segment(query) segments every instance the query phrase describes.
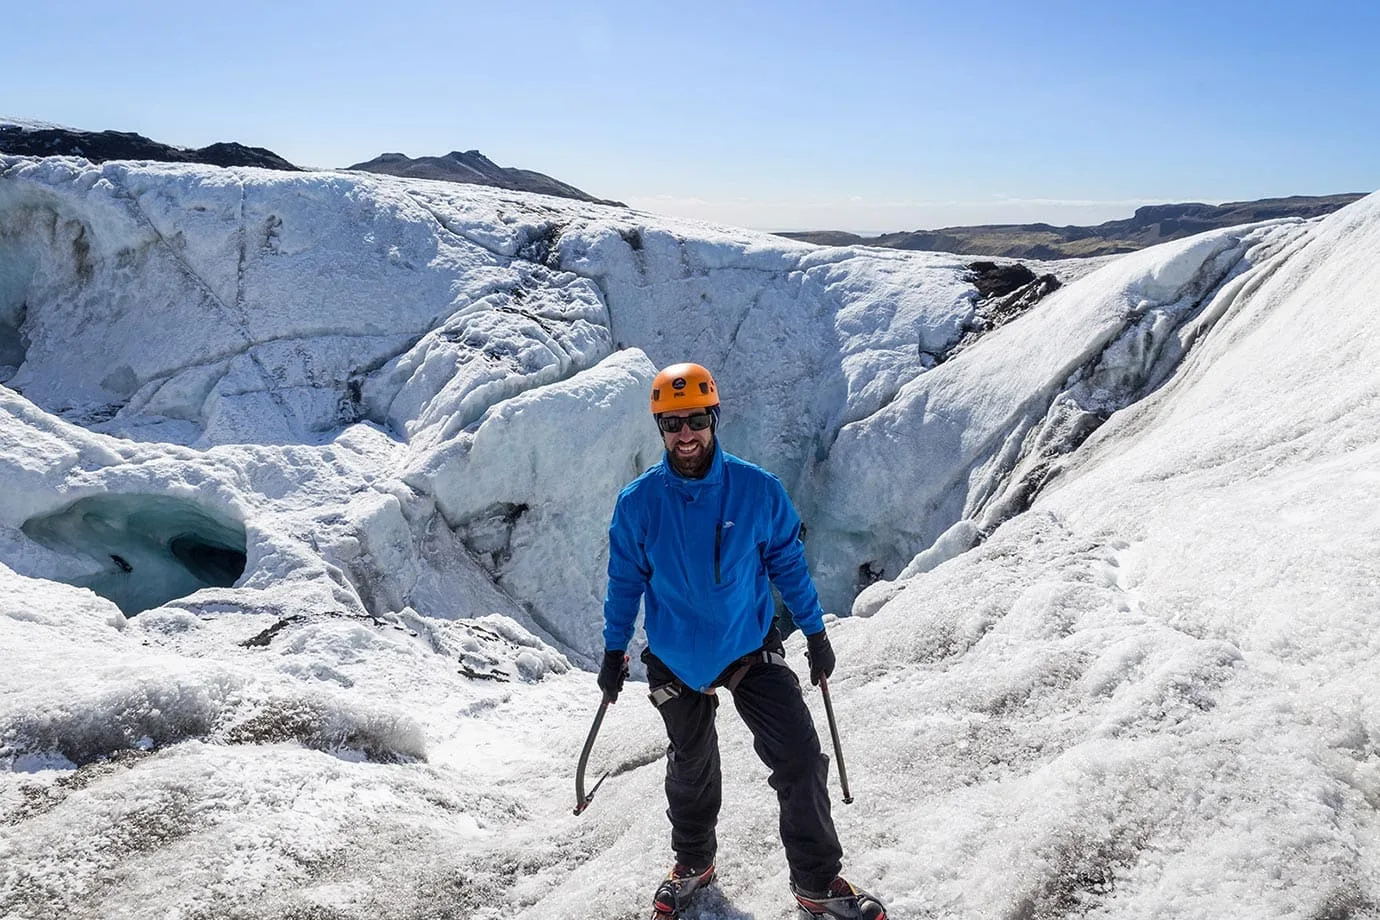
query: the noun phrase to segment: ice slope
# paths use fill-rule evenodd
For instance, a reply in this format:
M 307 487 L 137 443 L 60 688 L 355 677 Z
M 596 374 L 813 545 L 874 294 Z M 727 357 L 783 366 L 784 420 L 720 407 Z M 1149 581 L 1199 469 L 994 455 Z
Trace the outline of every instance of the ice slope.
M 1373 916 L 1380 908 L 1380 865 L 1375 808 L 1380 801 L 1380 709 L 1374 696 L 1380 652 L 1380 481 L 1375 472 L 1380 416 L 1376 306 L 1380 283 L 1380 199 L 1374 196 L 1299 235 L 1252 273 L 1220 289 L 1202 315 L 1214 321 L 1179 372 L 1151 395 L 1113 417 L 1051 472 L 1054 478 L 1029 511 L 999 528 L 983 546 L 905 582 L 869 623 L 838 631 L 850 663 L 845 713 L 888 725 L 887 756 L 869 780 L 879 791 L 918 780 L 923 794 L 883 815 L 889 824 L 912 829 L 905 846 L 876 858 L 877 871 L 906 876 L 911 910 L 941 906 L 958 916 Z
M 886 574 L 832 630 L 841 662 L 834 686 L 857 804 L 836 807 L 852 875 L 890 898 L 899 916 L 1361 916 L 1377 911 L 1373 809 L 1379 799 L 1372 640 L 1376 587 L 1374 313 L 1379 205 L 1370 198 L 1319 223 L 1286 222 L 1214 234 L 1107 263 L 1004 328 L 959 348 L 973 306 L 959 258 L 802 247 L 763 236 L 534 197 L 363 177 L 10 159 L 0 163 L 0 355 L 14 359 L 0 392 L 0 643 L 7 664 L 0 681 L 0 913 L 22 917 L 636 917 L 666 863 L 659 720 L 633 687 L 609 717 L 592 767 L 615 771 L 585 817 L 571 817 L 573 765 L 596 700 L 591 675 L 571 668 L 595 649 L 602 532 L 615 488 L 657 457 L 644 392 L 656 365 L 684 356 L 710 362 L 732 394 L 724 441 L 785 477 L 811 524 L 810 555 L 841 610 L 865 564 Z M 233 587 L 211 587 L 129 619 L 91 592 L 59 583 L 111 570 L 104 544 L 76 554 L 33 541 L 19 525 L 85 497 L 174 496 L 245 527 L 245 576 Z M 727 705 L 721 725 L 729 781 L 719 887 L 700 917 L 788 917 L 773 796 Z
M 1298 224 L 1276 223 L 1217 231 L 1119 259 L 1069 291 L 1055 293 L 1038 321 L 1014 322 L 946 364 L 907 383 L 887 408 L 843 428 L 820 478 L 817 514 L 826 530 L 854 546 L 847 558 L 874 559 L 872 567 L 894 575 L 913 574 L 971 546 L 1011 515 L 1025 508 L 1058 463 L 1114 412 L 1134 403 L 1162 383 L 1219 315 L 1221 303 L 1269 273 L 1306 230 Z M 887 590 L 882 585 L 855 612 L 866 613 Z M 909 494 L 898 501 L 900 482 Z M 898 452 L 898 441 L 912 449 Z

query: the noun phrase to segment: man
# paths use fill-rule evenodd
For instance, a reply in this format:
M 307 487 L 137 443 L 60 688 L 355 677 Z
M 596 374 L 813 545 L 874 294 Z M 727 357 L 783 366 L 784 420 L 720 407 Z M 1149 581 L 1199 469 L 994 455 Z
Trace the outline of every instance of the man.
M 720 762 L 715 725 L 716 688 L 726 687 L 754 738 L 754 748 L 768 768 L 780 804 L 780 832 L 790 868 L 791 888 L 805 917 L 886 919 L 882 902 L 839 877 L 842 852 L 831 817 L 826 781 L 828 764 L 794 671 L 786 663 L 781 635 L 774 625 L 773 582 L 807 640 L 812 684 L 832 674 L 836 659 L 825 631 L 822 609 L 804 558 L 799 517 L 777 477 L 722 450 L 715 438 L 720 408 L 717 385 L 707 368 L 684 362 L 662 369 L 653 382 L 650 404 L 666 449 L 664 460 L 628 485 L 619 495 L 611 524 L 604 635 L 606 652 L 597 682 L 608 700 L 615 701 L 627 676 L 626 652 L 641 601 L 648 646 L 641 656 L 647 668 L 650 696 L 664 720 L 669 740 L 665 786 L 676 864 L 655 895 L 653 918 L 674 917 L 690 893 L 713 880 L 717 840 L 715 830 L 721 802 Z

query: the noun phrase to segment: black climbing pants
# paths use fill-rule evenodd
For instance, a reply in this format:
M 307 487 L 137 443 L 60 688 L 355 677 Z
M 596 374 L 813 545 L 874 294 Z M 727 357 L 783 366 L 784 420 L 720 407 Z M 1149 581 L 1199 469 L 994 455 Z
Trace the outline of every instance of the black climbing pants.
M 780 808 L 780 832 L 793 882 L 799 887 L 821 891 L 840 872 L 842 852 L 832 820 L 827 785 L 828 759 L 822 752 L 815 726 L 802 694 L 798 678 L 788 665 L 763 661 L 760 652 L 734 682 L 732 693 L 734 704 L 753 737 L 755 751 L 770 771 L 769 784 L 776 791 Z M 642 652 L 654 704 L 658 701 L 658 690 L 671 687 L 677 695 L 658 704 L 670 741 L 665 786 L 672 829 L 672 843 L 677 862 L 700 869 L 714 860 L 717 844 L 715 829 L 721 805 L 721 773 L 715 717 L 718 695 L 695 692 L 681 683 L 650 650 Z M 746 658 L 726 669 L 713 686 L 727 686 Z M 762 650 L 782 651 L 780 635 L 773 629 Z

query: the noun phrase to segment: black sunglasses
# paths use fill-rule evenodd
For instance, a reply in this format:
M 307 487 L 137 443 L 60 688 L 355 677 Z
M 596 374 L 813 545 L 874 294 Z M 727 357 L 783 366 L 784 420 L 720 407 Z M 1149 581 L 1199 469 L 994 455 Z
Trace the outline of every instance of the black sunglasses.
M 701 431 L 711 426 L 713 417 L 711 413 L 699 413 L 685 417 L 661 415 L 657 417 L 657 423 L 660 430 L 664 433 L 674 433 L 679 432 L 684 424 L 688 424 L 689 428 L 694 431 Z

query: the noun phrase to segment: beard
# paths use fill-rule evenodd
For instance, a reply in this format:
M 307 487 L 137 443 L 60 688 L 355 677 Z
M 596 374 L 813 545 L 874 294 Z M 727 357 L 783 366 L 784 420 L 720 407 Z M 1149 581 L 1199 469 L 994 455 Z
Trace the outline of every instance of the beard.
M 684 457 L 677 454 L 674 450 L 668 451 L 670 464 L 674 472 L 683 477 L 693 479 L 699 479 L 704 477 L 712 464 L 716 442 L 712 438 L 708 446 L 692 456 Z

